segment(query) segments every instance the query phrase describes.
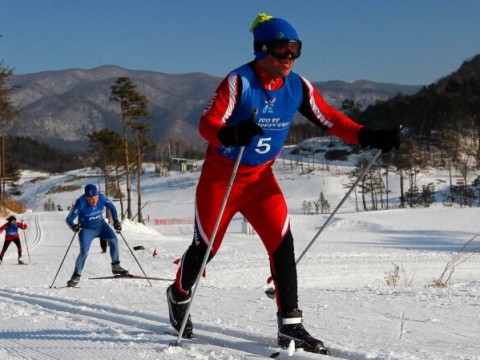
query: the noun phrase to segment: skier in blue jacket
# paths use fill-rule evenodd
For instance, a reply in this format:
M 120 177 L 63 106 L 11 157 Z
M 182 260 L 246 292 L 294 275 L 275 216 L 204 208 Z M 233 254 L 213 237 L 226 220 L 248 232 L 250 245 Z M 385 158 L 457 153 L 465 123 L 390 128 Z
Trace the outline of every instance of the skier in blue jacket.
M 67 286 L 72 287 L 78 284 L 93 239 L 97 237 L 107 240 L 110 246 L 110 254 L 112 261 L 112 273 L 115 275 L 128 275 L 128 271 L 120 267 L 118 244 L 118 240 L 116 234 L 104 219 L 103 214 L 106 208 L 110 209 L 113 220 L 113 227 L 117 232 L 121 231 L 121 225 L 118 219 L 116 208 L 112 202 L 105 196 L 99 193 L 95 185 L 89 184 L 85 186 L 85 193 L 76 200 L 66 219 L 68 226 L 75 232 L 79 232 L 80 252 L 76 260 L 75 269 L 71 279 L 67 282 Z M 78 216 L 78 223 L 74 222 Z

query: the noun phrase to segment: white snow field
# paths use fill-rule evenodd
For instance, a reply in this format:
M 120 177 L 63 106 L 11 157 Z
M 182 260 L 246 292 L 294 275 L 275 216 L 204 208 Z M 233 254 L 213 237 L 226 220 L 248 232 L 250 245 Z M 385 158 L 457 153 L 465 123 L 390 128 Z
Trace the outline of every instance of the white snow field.
M 99 243 L 94 241 L 78 289 L 61 288 L 71 276 L 78 251 L 77 238 L 66 225 L 67 207 L 83 190 L 46 194 L 55 185 L 99 183 L 98 174 L 88 168 L 68 173 L 51 175 L 27 171 L 23 173 L 19 199 L 28 205 L 29 211 L 16 217 L 29 223 L 27 231 L 20 233 L 28 266 L 16 265 L 16 247 L 11 245 L 0 268 L 0 359 L 68 360 L 89 359 L 165 359 L 226 360 L 267 358 L 276 351 L 276 303 L 265 295 L 269 273 L 268 259 L 259 238 L 243 231 L 242 217 L 234 218 L 220 252 L 207 267 L 207 277 L 201 279 L 191 310 L 197 340 L 181 340 L 181 346 L 169 346 L 178 339 L 164 332 L 173 330 L 169 324 L 165 292 L 171 281 L 122 279 L 93 281 L 88 278 L 111 275 L 109 254 L 101 253 Z M 428 208 L 356 212 L 353 194 L 328 225 L 298 265 L 299 299 L 306 329 L 313 335 L 323 340 L 336 359 L 480 359 L 480 272 L 479 239 L 475 238 L 464 253 L 457 253 L 466 243 L 480 233 L 479 208 L 444 208 L 440 202 Z M 150 220 L 144 225 L 124 220 L 120 241 L 121 265 L 134 274 L 173 279 L 177 269 L 173 261 L 181 256 L 191 242 L 193 229 L 194 192 L 199 173 L 172 173 L 166 177 L 156 177 L 150 167 L 143 178 L 144 217 Z M 301 209 L 302 201 L 315 201 L 322 190 L 333 209 L 347 191 L 345 170 L 349 164 L 330 165 L 328 171 L 318 168 L 304 175 L 298 167 L 285 166 L 280 159 L 274 167 L 289 204 L 297 257 L 302 252 L 329 215 L 303 215 Z M 444 288 L 428 286 L 439 278 L 446 266 L 454 257 L 461 258 Z M 283 350 L 279 358 L 300 359 L 328 359 L 321 355 L 295 351 L 291 356 Z M 66 211 L 43 212 L 43 206 L 48 199 L 62 206 Z M 432 172 L 423 174 L 425 183 L 441 178 L 441 174 Z M 387 284 L 397 265 L 399 270 L 396 286 Z M 161 222 L 175 222 L 169 225 L 154 225 Z M 141 245 L 145 250 L 128 250 Z

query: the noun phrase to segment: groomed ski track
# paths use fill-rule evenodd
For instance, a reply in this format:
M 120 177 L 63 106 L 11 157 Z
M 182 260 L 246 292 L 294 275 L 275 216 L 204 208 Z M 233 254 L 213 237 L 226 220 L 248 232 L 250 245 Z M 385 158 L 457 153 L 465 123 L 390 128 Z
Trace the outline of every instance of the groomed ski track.
M 99 256 L 93 245 L 88 259 L 92 264 L 86 266 L 80 289 L 62 288 L 71 271 L 78 249 L 76 235 L 55 284 L 59 288 L 49 287 L 73 235 L 65 230 L 65 213 L 49 212 L 51 213 L 26 214 L 23 218 L 29 225 L 26 235 L 33 266 L 27 267 L 30 272 L 45 271 L 45 281 L 41 284 L 32 284 L 27 273 L 13 270 L 16 259 L 15 252 L 10 249 L 6 256 L 1 275 L 5 277 L 0 288 L 0 310 L 3 315 L 0 324 L 0 358 L 10 360 L 26 359 L 30 360 L 127 359 L 256 359 L 267 358 L 276 351 L 274 333 L 265 336 L 253 331 L 225 329 L 220 326 L 204 324 L 196 324 L 195 332 L 199 338 L 193 341 L 181 339 L 181 346 L 171 346 L 177 338 L 165 333 L 172 331 L 168 318 L 146 310 L 133 303 L 130 308 L 113 304 L 83 299 L 82 290 L 87 298 L 94 290 L 87 274 L 97 273 L 104 274 L 107 270 L 97 270 L 95 257 Z M 148 290 L 156 307 L 166 307 L 163 287 Z M 318 359 L 324 356 L 299 351 L 288 359 Z M 113 286 L 123 279 L 105 281 L 97 286 L 112 286 L 112 292 L 119 290 Z M 144 280 L 124 280 L 130 284 L 141 287 L 146 287 Z M 102 267 L 108 269 L 108 259 L 102 259 Z M 334 355 L 342 357 L 342 352 L 333 350 Z M 283 350 L 278 360 L 288 355 Z M 20 234 L 23 246 L 25 242 L 24 234 Z M 123 257 L 128 256 L 123 246 Z M 39 259 L 37 266 L 34 259 Z M 48 256 L 47 261 L 41 259 Z
M 168 346 L 177 338 L 163 333 L 170 330 L 165 292 L 169 282 L 156 281 L 151 288 L 145 280 L 125 279 L 94 281 L 87 278 L 111 273 L 109 254 L 102 253 L 98 242 L 93 243 L 78 289 L 49 289 L 65 255 L 65 261 L 53 286 L 63 287 L 71 276 L 78 251 L 78 239 L 65 224 L 66 212 L 34 212 L 19 217 L 28 223 L 27 237 L 32 262 L 29 266 L 18 266 L 15 248 L 10 247 L 0 268 L 0 360 L 164 359 L 227 360 L 267 358 L 276 351 L 276 304 L 265 295 L 269 273 L 268 259 L 260 241 L 240 232 L 241 219 L 235 220 L 220 255 L 208 267 L 207 276 L 200 285 L 192 308 L 192 314 L 197 341 L 182 340 L 183 347 Z M 478 208 L 422 211 L 418 210 L 342 214 L 330 225 L 328 237 L 319 242 L 299 269 L 300 277 L 299 295 L 307 330 L 324 341 L 335 357 L 352 360 L 395 360 L 480 359 L 478 349 L 479 337 L 478 312 L 479 308 L 478 273 L 480 261 L 474 256 L 455 271 L 453 284 L 443 290 L 425 286 L 445 265 L 477 228 Z M 171 228 L 168 233 L 126 221 L 122 231 L 130 246 L 143 245 L 145 250 L 134 252 L 148 276 L 173 278 L 178 267 L 173 263 L 191 242 L 191 234 L 185 235 Z M 393 263 L 405 264 L 406 269 L 416 268 L 414 286 L 385 286 L 384 276 Z M 297 237 L 297 248 L 302 250 L 317 230 L 319 220 L 313 217 L 293 216 L 297 229 L 304 229 L 303 235 Z M 127 248 L 120 239 L 121 264 L 133 274 L 141 271 Z M 291 358 L 284 350 L 277 359 L 319 359 L 328 357 L 296 351 Z M 22 246 L 26 240 L 21 232 Z M 152 257 L 154 248 L 159 253 Z M 24 259 L 28 261 L 25 248 Z
M 24 315 L 1 321 L 3 326 L 13 330 L 0 332 L 0 355 L 4 359 L 34 359 L 38 360 L 55 359 L 61 360 L 78 359 L 81 351 L 82 358 L 113 359 L 209 359 L 216 354 L 217 358 L 254 359 L 266 358 L 279 349 L 265 345 L 273 342 L 271 337 L 266 337 L 240 330 L 221 333 L 219 328 L 214 326 L 205 326 L 196 330 L 198 340 L 182 340 L 181 347 L 171 345 L 177 338 L 164 333 L 172 331 L 167 318 L 145 311 L 140 311 L 61 297 L 59 292 L 76 291 L 69 289 L 51 289 L 44 294 L 33 293 L 20 290 L 0 289 L 0 300 L 3 308 L 11 313 Z M 44 327 L 41 322 L 33 324 L 28 320 L 28 313 L 40 313 L 47 319 L 56 319 L 56 328 Z M 315 359 L 322 358 L 320 355 L 298 352 L 289 358 Z M 288 355 L 283 351 L 279 358 Z M 341 350 L 333 353 L 341 356 Z

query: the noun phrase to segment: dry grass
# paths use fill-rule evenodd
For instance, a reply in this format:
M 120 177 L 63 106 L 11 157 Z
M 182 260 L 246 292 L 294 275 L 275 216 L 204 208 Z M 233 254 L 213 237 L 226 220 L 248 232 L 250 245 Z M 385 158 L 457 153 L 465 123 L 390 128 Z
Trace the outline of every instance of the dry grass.
M 35 183 L 39 181 L 47 180 L 50 178 L 45 176 L 41 176 L 39 177 L 34 178 L 28 182 L 33 183 Z
M 50 194 L 66 192 L 70 192 L 78 190 L 82 188 L 82 186 L 78 185 L 69 185 L 65 186 L 55 186 L 49 189 L 47 193 L 45 194 Z
M 453 255 L 452 259 L 446 265 L 442 273 L 439 278 L 432 280 L 432 283 L 428 286 L 434 287 L 441 288 L 445 287 L 451 278 L 457 266 L 461 264 L 469 259 L 476 254 L 480 252 L 480 246 L 473 247 L 473 243 L 478 236 L 479 235 L 475 235 L 463 245 L 461 249 L 457 253 Z
M 88 179 L 98 179 L 98 175 L 75 175 L 77 176 L 73 176 L 69 179 L 65 180 L 65 182 L 71 182 L 79 180 Z
M 5 199 L 7 200 L 0 201 L 0 215 L 4 217 L 5 218 L 11 215 L 12 212 L 17 214 L 21 214 L 25 212 L 26 210 L 25 206 L 21 202 L 15 201 L 17 200 Z
M 415 271 L 416 270 L 412 270 L 408 275 L 406 271 L 403 266 L 403 265 L 400 266 L 396 264 L 393 264 L 393 269 L 389 271 L 387 275 L 385 277 L 386 284 L 389 286 L 393 286 L 394 287 L 398 285 L 401 280 L 402 284 L 402 285 L 407 287 L 411 285 L 414 277 Z

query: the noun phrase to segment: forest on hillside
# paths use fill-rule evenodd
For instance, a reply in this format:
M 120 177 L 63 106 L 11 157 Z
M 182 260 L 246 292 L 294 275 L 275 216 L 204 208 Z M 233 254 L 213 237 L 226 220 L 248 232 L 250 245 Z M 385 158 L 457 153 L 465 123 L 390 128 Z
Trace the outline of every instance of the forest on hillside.
M 386 101 L 379 101 L 363 110 L 361 105 L 350 99 L 344 99 L 340 110 L 358 122 L 373 128 L 402 128 L 402 147 L 393 155 L 383 156 L 379 169 L 371 168 L 380 175 L 367 177 L 362 185 L 365 194 L 379 194 L 378 206 L 383 207 L 383 194 L 388 197 L 388 189 L 382 183 L 382 174 L 395 170 L 405 184 L 405 192 L 402 188 L 402 205 L 427 204 L 435 190 L 430 187 L 419 189 L 416 185 L 416 173 L 431 166 L 461 174 L 461 181 L 451 181 L 450 186 L 451 191 L 446 203 L 458 202 L 462 205 L 472 205 L 479 197 L 477 190 L 480 180 L 477 174 L 480 164 L 480 54 L 463 63 L 457 71 L 422 89 L 414 95 L 398 95 Z M 122 161 L 121 148 L 128 148 L 134 156 L 130 158 L 129 170 L 138 175 L 136 168 L 141 170 L 141 161 L 157 162 L 159 173 L 168 168 L 170 158 L 202 159 L 206 144 L 192 144 L 179 141 L 168 141 L 155 144 L 148 140 L 148 126 L 134 119 L 141 115 L 133 115 L 128 139 L 121 139 L 119 135 L 107 129 L 89 134 L 90 146 L 83 151 L 74 151 L 55 148 L 27 137 L 2 136 L 2 178 L 10 183 L 15 183 L 20 168 L 52 172 L 62 172 L 87 166 L 96 166 L 105 170 L 110 165 L 104 162 L 114 160 L 116 172 Z M 286 144 L 295 145 L 308 138 L 328 136 L 324 131 L 305 121 L 299 121 L 292 126 Z M 132 90 L 138 97 L 129 100 L 133 106 L 141 99 L 143 108 L 149 100 L 137 91 L 129 78 L 119 78 L 118 86 L 128 86 L 121 91 Z M 10 120 L 15 114 L 8 100 L 8 89 L 2 85 L 1 108 L 4 119 Z M 3 67 L 2 80 L 12 74 L 10 69 Z M 359 150 L 352 147 L 351 153 Z M 125 172 L 119 172 L 120 176 L 125 176 Z M 2 128 L 8 122 L 1 122 Z M 112 156 L 118 150 L 120 155 Z

